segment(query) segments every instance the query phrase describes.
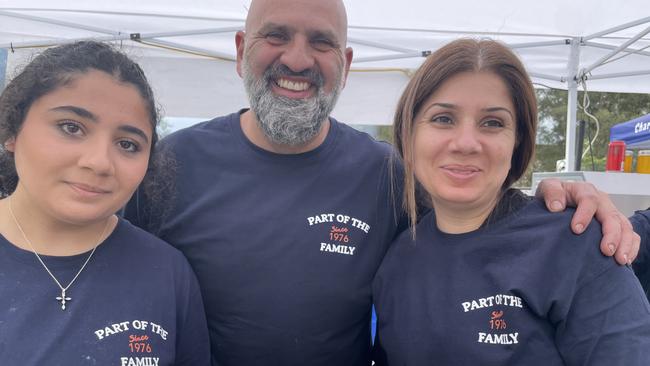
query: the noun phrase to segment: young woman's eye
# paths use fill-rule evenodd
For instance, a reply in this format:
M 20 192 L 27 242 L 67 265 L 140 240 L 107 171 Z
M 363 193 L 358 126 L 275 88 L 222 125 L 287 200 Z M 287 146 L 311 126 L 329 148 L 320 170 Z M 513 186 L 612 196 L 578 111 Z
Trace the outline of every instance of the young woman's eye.
M 74 136 L 79 136 L 83 134 L 83 130 L 81 126 L 77 123 L 69 121 L 63 121 L 65 122 L 60 122 L 58 125 L 59 129 L 63 131 L 66 134 Z
M 121 140 L 118 142 L 118 146 L 123 150 L 128 152 L 133 153 L 140 151 L 140 149 L 139 145 L 131 141 L 127 140 Z

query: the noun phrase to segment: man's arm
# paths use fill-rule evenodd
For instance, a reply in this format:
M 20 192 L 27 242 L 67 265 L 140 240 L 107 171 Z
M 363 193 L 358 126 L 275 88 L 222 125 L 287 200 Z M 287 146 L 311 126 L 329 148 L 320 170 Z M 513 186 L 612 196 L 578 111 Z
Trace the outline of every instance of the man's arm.
M 639 253 L 640 237 L 634 231 L 631 223 L 615 206 L 606 193 L 600 191 L 591 184 L 586 182 L 572 182 L 555 179 L 545 179 L 539 183 L 536 195 L 543 198 L 548 209 L 553 212 L 562 211 L 568 206 L 575 206 L 576 210 L 571 223 L 572 230 L 577 234 L 581 234 L 594 216 L 601 223 L 603 230 L 603 237 L 600 244 L 601 251 L 607 256 L 614 256 L 616 261 L 620 264 L 631 264 Z

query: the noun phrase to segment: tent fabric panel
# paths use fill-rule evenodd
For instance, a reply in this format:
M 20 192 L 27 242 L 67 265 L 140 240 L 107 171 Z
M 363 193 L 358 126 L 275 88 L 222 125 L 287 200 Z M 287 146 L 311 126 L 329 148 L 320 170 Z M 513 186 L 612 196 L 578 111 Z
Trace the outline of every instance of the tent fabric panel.
M 610 129 L 610 141 L 624 141 L 628 147 L 637 148 L 650 148 L 650 114 L 625 122 L 614 125 Z

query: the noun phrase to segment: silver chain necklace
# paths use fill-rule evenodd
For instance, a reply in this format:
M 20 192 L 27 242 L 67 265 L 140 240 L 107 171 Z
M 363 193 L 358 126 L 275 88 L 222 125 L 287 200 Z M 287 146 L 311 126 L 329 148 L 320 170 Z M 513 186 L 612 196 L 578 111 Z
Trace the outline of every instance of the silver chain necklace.
M 61 309 L 65 311 L 66 303 L 72 300 L 66 293 L 68 289 L 75 281 L 84 269 L 92 257 L 97 247 L 100 243 L 109 225 L 110 220 L 108 220 L 96 243 L 88 257 L 74 277 L 68 284 L 67 286 L 63 287 L 62 285 L 46 265 L 35 249 L 34 246 L 28 238 L 18 221 L 13 211 L 11 198 L 9 198 L 9 210 L 15 224 L 25 240 L 40 263 L 55 282 L 61 290 L 61 295 L 55 298 L 59 302 L 61 303 Z

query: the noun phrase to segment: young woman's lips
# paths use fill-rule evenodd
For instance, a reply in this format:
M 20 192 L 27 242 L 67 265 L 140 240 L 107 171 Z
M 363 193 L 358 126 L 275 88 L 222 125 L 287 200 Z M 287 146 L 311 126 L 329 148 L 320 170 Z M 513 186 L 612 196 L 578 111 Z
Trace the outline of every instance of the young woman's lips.
M 72 182 L 68 182 L 72 189 L 83 196 L 87 196 L 91 197 L 109 193 L 111 192 L 109 190 L 94 186 L 82 183 Z

